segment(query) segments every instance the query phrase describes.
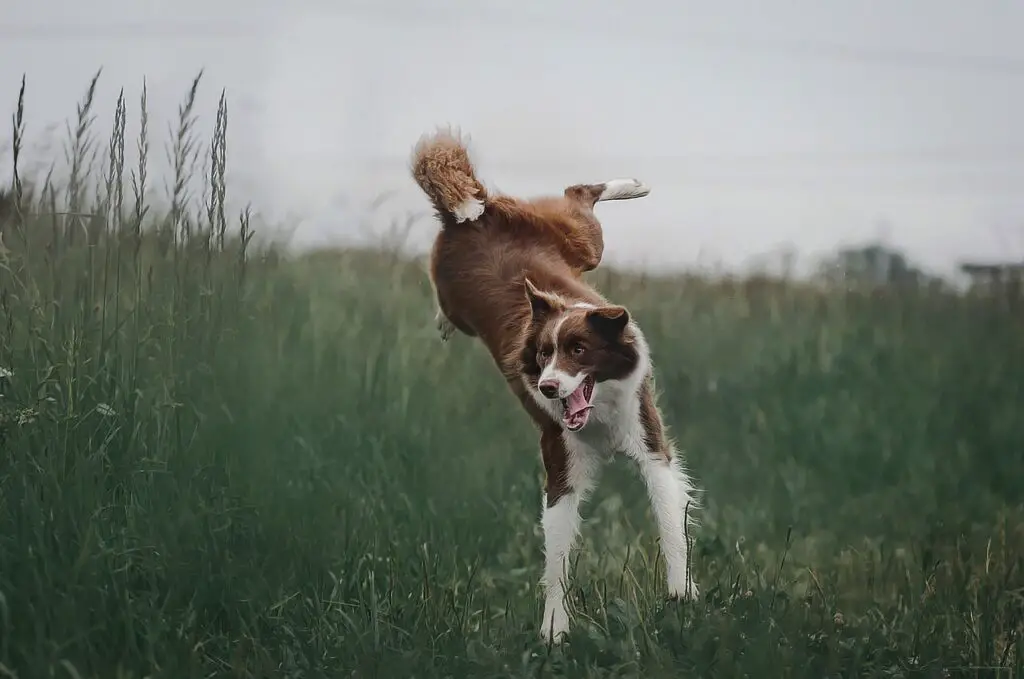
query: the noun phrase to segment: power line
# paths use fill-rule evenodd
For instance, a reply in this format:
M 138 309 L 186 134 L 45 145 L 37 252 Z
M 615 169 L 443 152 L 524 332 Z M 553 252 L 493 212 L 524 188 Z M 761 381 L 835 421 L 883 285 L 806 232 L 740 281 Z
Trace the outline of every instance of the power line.
M 1024 76 L 1024 58 L 949 53 L 847 44 L 803 39 L 771 38 L 749 35 L 732 35 L 693 31 L 637 31 L 591 21 L 561 23 L 523 13 L 506 13 L 474 7 L 472 13 L 461 7 L 456 14 L 436 7 L 425 11 L 417 7 L 392 8 L 350 3 L 343 8 L 343 15 L 384 19 L 389 22 L 416 25 L 427 23 L 449 24 L 454 21 L 482 24 L 499 22 L 503 26 L 517 25 L 541 32 L 599 34 L 618 38 L 629 36 L 648 42 L 670 43 L 677 46 L 708 48 L 759 54 L 774 53 L 779 55 L 921 69 L 973 72 L 1017 77 Z M 248 22 L 227 24 L 204 21 L 76 23 L 70 24 L 36 22 L 0 25 L 0 38 L 9 41 L 124 39 L 181 39 L 255 37 L 277 27 L 268 19 L 266 23 Z
M 659 166 L 671 165 L 681 167 L 733 166 L 745 169 L 766 166 L 773 170 L 785 165 L 805 166 L 811 169 L 835 169 L 879 165 L 890 167 L 899 164 L 921 166 L 926 164 L 933 166 L 954 164 L 965 165 L 1007 165 L 1024 167 L 1024 146 L 1007 145 L 999 147 L 947 147 L 858 151 L 800 151 L 751 154 L 708 154 L 694 153 L 672 154 L 636 154 L 591 156 L 573 154 L 571 158 L 558 159 L 529 157 L 510 157 L 488 158 L 488 164 L 508 168 L 574 169 L 582 165 Z M 407 158 L 395 156 L 379 156 L 360 160 L 372 166 L 390 167 L 409 164 Z
M 495 174 L 494 181 L 501 183 L 501 174 L 539 178 L 559 176 L 563 178 L 572 173 L 586 172 L 589 179 L 596 181 L 609 172 L 640 175 L 666 186 L 715 188 L 752 191 L 841 189 L 868 193 L 920 195 L 988 194 L 1013 195 L 1024 192 L 1024 147 L 1009 146 L 1001 148 L 948 147 L 850 152 L 787 152 L 749 155 L 687 154 L 664 155 L 576 156 L 569 158 L 490 157 L 486 159 L 487 172 Z M 409 159 L 393 156 L 351 159 L 351 163 L 369 173 L 393 174 L 406 169 Z
M 680 171 L 666 174 L 639 173 L 662 197 L 671 191 L 712 189 L 735 193 L 768 193 L 785 192 L 791 194 L 821 195 L 836 191 L 867 196 L 913 196 L 932 199 L 959 196 L 993 196 L 1017 198 L 1024 192 L 1024 178 L 1001 177 L 997 178 L 963 176 L 941 177 L 866 177 L 858 178 L 823 176 L 775 176 L 755 177 L 717 176 L 701 172 Z M 543 183 L 548 187 L 541 193 L 558 194 L 563 186 L 573 182 L 565 176 L 556 177 L 540 169 L 528 174 L 531 184 Z M 487 183 L 498 191 L 506 191 L 513 184 L 521 184 L 526 173 L 490 174 L 486 179 Z M 380 178 L 382 183 L 399 185 L 414 192 L 406 180 L 399 179 L 394 173 Z M 590 172 L 572 181 L 596 181 L 608 177 Z
M 705 47 L 755 53 L 771 52 L 791 56 L 811 56 L 819 58 L 925 69 L 960 70 L 1024 77 L 1024 59 L 981 55 L 953 54 L 897 48 L 881 48 L 803 39 L 769 38 L 747 35 L 732 35 L 695 31 L 646 31 L 641 34 L 620 24 L 603 24 L 584 20 L 558 24 L 549 18 L 521 13 L 496 12 L 476 6 L 471 14 L 461 7 L 456 14 L 433 6 L 426 13 L 418 8 L 385 8 L 379 1 L 375 4 L 369 5 L 348 3 L 346 12 L 384 18 L 393 21 L 420 24 L 426 22 L 450 24 L 455 20 L 461 22 L 486 23 L 487 19 L 500 22 L 503 27 L 513 23 L 526 24 L 531 28 L 557 33 L 602 33 L 609 37 L 618 38 L 627 35 L 646 41 L 666 42 L 676 45 Z
M 101 23 L 72 23 L 40 22 L 0 25 L 0 38 L 9 41 L 39 41 L 56 39 L 73 40 L 92 40 L 125 39 L 149 40 L 155 38 L 178 39 L 189 38 L 257 37 L 268 30 L 268 24 L 242 23 L 220 24 L 207 21 L 129 22 L 118 21 Z
M 520 183 L 524 177 L 550 182 L 595 181 L 623 174 L 636 175 L 656 184 L 661 190 L 703 188 L 753 192 L 771 191 L 812 192 L 839 190 L 864 194 L 933 196 L 978 195 L 1016 196 L 1024 194 L 1024 155 L 1020 155 L 1011 167 L 895 166 L 890 162 L 875 167 L 865 166 L 855 174 L 841 171 L 849 168 L 833 164 L 797 167 L 770 165 L 751 167 L 714 165 L 703 162 L 683 163 L 677 158 L 610 157 L 566 160 L 542 158 L 489 158 L 485 164 L 488 179 L 499 192 L 510 178 Z M 407 170 L 407 161 L 392 157 L 353 158 L 346 161 L 368 176 L 393 177 Z M 731 158 L 718 157 L 728 162 Z

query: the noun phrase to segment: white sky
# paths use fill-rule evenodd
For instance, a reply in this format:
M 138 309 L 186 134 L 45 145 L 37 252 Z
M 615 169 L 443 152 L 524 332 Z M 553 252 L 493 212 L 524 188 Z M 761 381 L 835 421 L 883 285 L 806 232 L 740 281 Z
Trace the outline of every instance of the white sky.
M 105 138 L 118 89 L 124 86 L 129 105 L 129 136 L 137 129 L 137 103 L 143 76 L 148 80 L 153 131 L 161 134 L 153 159 L 166 166 L 162 147 L 168 125 L 194 73 L 205 67 L 199 110 L 204 138 L 209 133 L 220 89 L 226 87 L 230 104 L 229 165 L 235 201 L 251 201 L 273 219 L 289 213 L 297 245 L 328 242 L 383 229 L 390 220 L 427 206 L 404 169 L 409 150 L 420 134 L 440 123 L 455 123 L 471 134 L 483 181 L 505 191 L 528 194 L 558 192 L 566 184 L 635 175 L 653 186 L 649 198 L 602 206 L 609 262 L 666 266 L 721 263 L 732 268 L 784 245 L 811 256 L 838 245 L 883 238 L 929 268 L 948 272 L 960 258 L 1024 259 L 1024 23 L 1021 0 L 643 0 L 627 3 L 598 0 L 400 0 L 257 2 L 178 0 L 41 0 L 11 4 L 0 23 L 0 87 L 12 110 L 22 72 L 27 73 L 29 137 L 39 145 L 50 123 L 64 123 L 96 69 L 103 65 L 96 125 Z M 435 227 L 425 220 L 412 231 L 415 244 L 429 242 Z M 371 218 L 361 209 L 383 192 L 395 192 Z

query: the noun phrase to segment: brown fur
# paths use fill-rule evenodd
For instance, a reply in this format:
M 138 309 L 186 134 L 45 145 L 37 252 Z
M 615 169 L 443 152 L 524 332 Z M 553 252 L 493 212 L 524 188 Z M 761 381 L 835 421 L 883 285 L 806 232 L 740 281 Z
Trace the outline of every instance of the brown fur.
M 528 279 L 525 287 L 533 316 L 523 338 L 519 362 L 521 375 L 531 387 L 536 387 L 544 367 L 554 358 L 557 368 L 568 374 L 577 374 L 581 370 L 594 377 L 596 382 L 623 379 L 635 368 L 638 358 L 631 333 L 626 327 L 630 317 L 624 307 L 613 305 L 602 306 L 595 309 L 568 309 L 566 299 L 537 290 Z M 549 507 L 554 506 L 570 489 L 566 475 L 561 429 L 547 414 L 537 409 L 542 417 L 553 425 L 543 430 L 541 447 L 547 476 L 546 499 Z M 660 432 L 661 420 L 655 406 L 652 419 L 644 421 L 645 432 Z M 522 398 L 533 408 L 537 408 L 524 389 Z M 511 385 L 522 385 L 522 380 L 516 379 Z M 644 440 L 662 441 L 649 435 Z M 558 337 L 554 328 L 559 320 Z
M 431 251 L 429 271 L 438 302 L 438 328 L 445 340 L 454 329 L 483 341 L 510 388 L 540 431 L 540 446 L 546 475 L 544 609 L 542 632 L 551 641 L 569 631 L 559 578 L 580 529 L 576 505 L 593 485 L 589 446 L 603 454 L 624 453 L 641 464 L 656 515 L 667 564 L 666 576 L 671 596 L 695 596 L 683 533 L 687 517 L 675 503 L 690 496 L 690 484 L 673 459 L 673 444 L 667 437 L 658 408 L 645 340 L 624 307 L 612 304 L 582 280 L 582 274 L 599 266 L 604 250 L 602 228 L 593 211 L 596 202 L 646 196 L 647 188 L 635 179 L 569 186 L 561 196 L 530 200 L 488 193 L 476 178 L 464 145 L 448 131 L 417 143 L 413 159 L 413 175 L 436 209 L 442 226 Z M 567 498 L 566 511 L 549 512 Z
M 631 335 L 626 328 L 630 316 L 622 306 L 609 305 L 593 309 L 572 309 L 566 312 L 564 304 L 530 288 L 532 284 L 528 282 L 528 296 L 534 308 L 534 316 L 524 339 L 520 359 L 522 373 L 533 386 L 537 383 L 537 378 L 552 355 L 557 355 L 556 367 L 569 374 L 575 374 L 583 370 L 594 377 L 597 382 L 624 378 L 635 368 L 638 358 Z M 550 321 L 556 312 L 561 324 L 558 337 L 553 336 L 555 323 Z M 547 308 L 537 310 L 538 303 Z M 554 308 L 549 306 L 552 300 L 556 304 Z
M 412 174 L 417 183 L 439 210 L 449 214 L 465 201 L 474 198 L 485 201 L 487 194 L 486 190 L 476 177 L 461 135 L 449 130 L 439 132 L 433 136 L 422 138 L 415 147 Z
M 564 196 L 528 200 L 502 195 L 490 196 L 476 178 L 460 136 L 443 131 L 420 140 L 413 153 L 413 176 L 434 205 L 443 226 L 432 247 L 429 270 L 441 310 L 459 331 L 482 340 L 508 380 L 517 377 L 522 332 L 531 314 L 525 295 L 525 280 L 528 276 L 537 286 L 569 298 L 604 304 L 604 299 L 581 279 L 581 274 L 599 266 L 604 248 L 601 226 L 591 210 L 604 185 L 577 185 L 567 188 Z M 473 222 L 456 223 L 451 213 L 464 199 L 474 197 L 485 202 L 483 215 Z
M 618 371 L 627 370 L 631 349 L 614 346 L 613 329 L 629 319 L 623 307 L 613 307 L 580 277 L 600 264 L 604 249 L 602 228 L 592 209 L 604 190 L 605 184 L 578 184 L 566 188 L 562 195 L 527 200 L 506 195 L 490 195 L 477 178 L 460 135 L 444 130 L 420 139 L 413 152 L 412 175 L 434 206 L 442 226 L 430 253 L 429 273 L 441 312 L 460 332 L 483 341 L 510 388 L 540 430 L 549 504 L 564 495 L 566 454 L 559 424 L 535 404 L 522 381 L 523 374 L 534 381 L 540 373 L 536 348 L 539 313 L 526 294 L 527 278 L 549 303 L 548 311 L 564 307 L 564 299 L 612 309 L 598 314 L 581 313 L 571 319 L 572 340 L 590 342 L 595 356 L 613 357 L 619 352 Z M 452 214 L 465 200 L 474 198 L 484 202 L 482 215 L 472 221 L 458 222 Z
M 672 450 L 665 432 L 661 414 L 656 402 L 653 380 L 649 377 L 643 385 L 640 395 L 640 417 L 644 432 L 644 441 L 648 449 L 653 453 L 658 454 L 670 460 L 672 454 Z

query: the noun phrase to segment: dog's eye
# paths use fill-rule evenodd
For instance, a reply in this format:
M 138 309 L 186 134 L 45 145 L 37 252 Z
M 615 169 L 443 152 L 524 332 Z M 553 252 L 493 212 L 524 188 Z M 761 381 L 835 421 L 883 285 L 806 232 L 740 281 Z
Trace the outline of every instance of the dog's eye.
M 538 352 L 539 358 L 543 361 L 547 361 L 551 356 L 551 349 L 542 349 Z
M 582 355 L 586 351 L 585 347 L 582 344 L 578 343 L 572 346 L 572 354 L 578 356 Z

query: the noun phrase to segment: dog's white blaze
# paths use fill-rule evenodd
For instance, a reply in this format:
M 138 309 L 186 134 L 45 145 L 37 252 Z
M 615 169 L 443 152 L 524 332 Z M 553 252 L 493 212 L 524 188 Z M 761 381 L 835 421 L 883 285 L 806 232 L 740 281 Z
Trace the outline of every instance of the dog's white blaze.
M 567 318 L 564 314 L 556 323 L 553 330 L 554 348 L 551 358 L 539 377 L 538 384 L 547 381 L 556 381 L 558 385 L 558 398 L 566 398 L 578 388 L 586 377 L 582 372 L 572 375 L 556 368 L 558 353 L 558 339 L 562 326 Z
M 631 179 L 616 179 L 610 180 L 604 183 L 605 187 L 597 201 L 623 200 L 644 197 L 650 193 L 650 188 L 638 180 L 630 178 Z
M 558 382 L 558 398 L 562 399 L 566 398 L 576 390 L 581 385 L 586 376 L 581 372 L 575 375 L 570 375 L 563 371 L 554 368 L 554 357 L 551 361 L 543 370 L 540 377 L 539 382 L 552 380 Z
M 454 209 L 452 213 L 455 218 L 456 222 L 460 223 L 466 221 L 472 221 L 477 219 L 484 213 L 484 202 L 476 198 L 469 198 Z

